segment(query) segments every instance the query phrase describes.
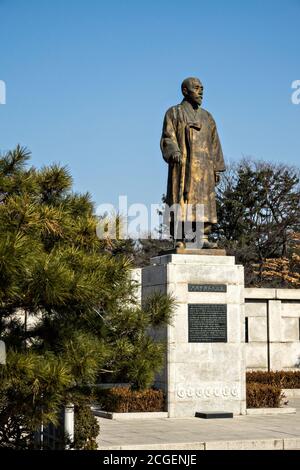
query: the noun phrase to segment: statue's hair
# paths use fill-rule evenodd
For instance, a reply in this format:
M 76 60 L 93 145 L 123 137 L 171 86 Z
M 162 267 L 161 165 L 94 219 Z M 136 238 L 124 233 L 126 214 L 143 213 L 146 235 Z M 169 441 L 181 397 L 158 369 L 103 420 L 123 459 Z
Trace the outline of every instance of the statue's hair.
M 201 83 L 200 79 L 196 77 L 189 77 L 185 79 L 184 80 L 181 85 L 181 90 L 183 93 L 183 88 L 188 86 L 189 83 L 193 81 L 199 81 Z

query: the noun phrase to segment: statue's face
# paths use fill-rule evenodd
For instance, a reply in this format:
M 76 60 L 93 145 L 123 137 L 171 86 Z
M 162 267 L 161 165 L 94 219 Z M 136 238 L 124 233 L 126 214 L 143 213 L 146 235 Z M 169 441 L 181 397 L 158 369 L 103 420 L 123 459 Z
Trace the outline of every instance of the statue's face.
M 200 106 L 202 102 L 203 96 L 203 87 L 202 83 L 198 80 L 193 80 L 187 82 L 183 89 L 183 93 L 186 99 L 192 103 Z

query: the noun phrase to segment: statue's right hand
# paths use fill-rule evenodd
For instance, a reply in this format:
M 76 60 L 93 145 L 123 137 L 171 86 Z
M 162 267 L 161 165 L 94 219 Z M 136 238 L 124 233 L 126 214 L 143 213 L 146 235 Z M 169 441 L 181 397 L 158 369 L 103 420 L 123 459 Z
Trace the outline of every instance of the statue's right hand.
M 181 163 L 181 153 L 179 152 L 175 152 L 172 156 L 172 163 Z

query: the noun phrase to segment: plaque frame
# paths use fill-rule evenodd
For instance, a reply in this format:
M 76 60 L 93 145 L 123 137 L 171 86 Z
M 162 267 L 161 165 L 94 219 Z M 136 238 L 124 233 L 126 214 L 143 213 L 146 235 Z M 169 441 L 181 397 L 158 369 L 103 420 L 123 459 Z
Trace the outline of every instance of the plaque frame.
M 227 293 L 227 284 L 218 284 L 200 283 L 202 284 L 189 283 L 188 286 L 188 292 L 192 292 L 213 293 Z

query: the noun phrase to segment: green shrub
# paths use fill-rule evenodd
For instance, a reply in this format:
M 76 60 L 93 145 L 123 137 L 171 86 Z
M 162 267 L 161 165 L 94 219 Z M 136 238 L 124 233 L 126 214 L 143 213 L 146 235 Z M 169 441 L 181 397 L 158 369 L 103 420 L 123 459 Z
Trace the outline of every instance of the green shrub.
M 247 384 L 246 389 L 246 396 L 247 408 L 276 408 L 280 406 L 284 397 L 280 386 L 272 384 L 268 384 L 256 383 L 252 382 Z
M 129 412 L 149 412 L 164 411 L 164 395 L 162 390 L 147 389 L 142 391 L 132 390 L 128 387 L 115 387 L 107 390 L 101 390 L 97 391 L 99 404 L 103 410 L 122 413 Z
M 253 372 L 247 372 L 246 377 L 247 383 L 257 383 L 275 385 L 285 389 L 291 389 L 300 388 L 300 371 L 274 371 L 269 372 L 259 371 L 255 371 Z
M 100 428 L 95 417 L 92 412 L 89 405 L 85 404 L 80 405 L 75 405 L 75 412 L 74 435 L 74 448 L 81 450 L 97 450 L 96 438 L 99 434 Z

